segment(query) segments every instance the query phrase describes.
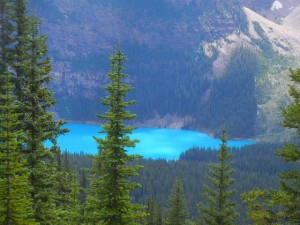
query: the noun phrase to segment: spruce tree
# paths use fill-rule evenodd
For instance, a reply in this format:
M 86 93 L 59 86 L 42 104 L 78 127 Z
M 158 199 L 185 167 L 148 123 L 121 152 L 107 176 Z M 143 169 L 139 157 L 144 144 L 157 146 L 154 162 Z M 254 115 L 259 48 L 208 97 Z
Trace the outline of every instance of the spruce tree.
M 14 91 L 14 87 L 12 83 L 13 73 L 12 75 L 10 64 L 12 61 L 13 52 L 12 47 L 15 41 L 14 34 L 16 30 L 14 25 L 15 9 L 14 1 L 6 0 L 0 0 L 0 224 L 36 224 L 32 218 L 33 214 L 32 207 L 32 200 L 30 197 L 30 185 L 28 181 L 29 172 L 26 166 L 26 162 L 20 153 L 20 149 L 19 149 L 22 138 L 22 134 L 17 128 L 19 122 L 16 110 L 18 104 L 13 93 Z
M 15 93 L 16 98 L 19 102 L 16 109 L 18 113 L 18 118 L 20 122 L 17 129 L 23 134 L 20 152 L 26 157 L 28 166 L 30 170 L 30 183 L 32 187 L 31 192 L 33 200 L 33 206 L 36 220 L 42 224 L 57 224 L 56 199 L 55 186 L 57 165 L 53 164 L 53 155 L 51 151 L 44 146 L 44 142 L 49 139 L 56 145 L 56 137 L 66 131 L 60 128 L 63 122 L 54 120 L 53 114 L 47 111 L 55 102 L 52 91 L 48 90 L 47 85 L 50 81 L 49 73 L 51 69 L 50 61 L 47 54 L 46 36 L 38 34 L 39 20 L 33 16 L 30 16 L 26 9 L 26 0 L 1 0 L 0 9 L 0 20 L 1 24 L 0 41 L 1 61 L 7 65 L 5 69 L 1 64 L 2 70 L 9 68 L 14 74 Z
M 57 217 L 60 219 L 59 224 L 61 225 L 78 224 L 82 221 L 81 206 L 79 199 L 80 190 L 79 183 L 75 169 L 75 164 L 72 171 L 71 171 L 69 158 L 69 154 L 65 152 L 64 157 L 65 162 L 62 170 L 57 172 L 56 174 L 57 194 L 56 198 L 58 203 L 57 204 Z
M 13 94 L 14 88 L 11 82 L 12 78 L 12 74 L 8 71 L 4 71 L 2 70 L 0 74 L 0 79 L 3 83 L 0 93 L 0 103 L 1 101 L 0 110 L 0 224 L 7 225 L 31 225 L 36 224 L 33 218 L 32 201 L 30 193 L 29 171 L 26 165 L 26 162 L 20 153 L 20 142 L 22 139 L 22 133 L 16 129 L 19 123 L 18 116 L 16 109 L 17 104 Z
M 13 19 L 15 23 L 16 34 L 15 37 L 15 45 L 13 49 L 14 53 L 14 58 L 11 66 L 14 68 L 15 76 L 14 82 L 15 86 L 15 92 L 18 99 L 21 103 L 24 99 L 23 93 L 24 83 L 24 62 L 29 60 L 29 51 L 28 53 L 29 45 L 29 23 L 30 17 L 25 14 L 27 14 L 26 5 L 27 1 L 21 0 L 15 0 L 15 15 Z M 25 113 L 19 110 L 19 115 L 21 121 L 23 118 Z
M 144 221 L 143 224 L 148 225 L 163 225 L 163 210 L 161 204 L 159 204 L 157 205 L 155 200 L 153 196 L 148 202 L 147 207 L 147 216 Z
M 164 221 L 163 216 L 164 212 L 163 208 L 161 204 L 159 204 L 156 211 L 156 216 L 157 214 L 156 219 L 156 225 L 163 225 L 164 223 Z
M 295 143 L 288 143 L 280 150 L 276 152 L 283 160 L 291 164 L 292 168 L 288 171 L 280 173 L 281 183 L 281 188 L 278 190 L 252 190 L 251 192 L 242 194 L 243 200 L 247 205 L 249 219 L 254 221 L 257 224 L 300 224 L 300 144 L 299 140 L 300 136 L 300 91 L 299 87 L 300 83 L 300 69 L 292 70 L 291 68 L 289 76 L 292 82 L 292 83 L 289 87 L 289 94 L 293 99 L 290 105 L 283 109 L 282 113 L 283 119 L 282 126 L 295 130 Z
M 141 157 L 137 155 L 129 155 L 126 150 L 135 146 L 137 140 L 133 140 L 128 136 L 135 128 L 124 124 L 125 121 L 132 119 L 136 116 L 125 109 L 136 101 L 125 101 L 124 99 L 132 88 L 130 85 L 124 83 L 124 79 L 127 75 L 122 72 L 124 69 L 123 64 L 126 59 L 119 45 L 110 58 L 111 66 L 111 70 L 109 73 L 110 83 L 105 88 L 109 94 L 101 101 L 104 105 L 109 107 L 104 115 L 98 115 L 99 118 L 108 122 L 102 126 L 103 130 L 99 131 L 106 134 L 106 138 L 95 138 L 98 144 L 98 148 L 99 152 L 95 159 L 94 170 L 94 175 L 91 184 L 91 192 L 88 198 L 88 204 L 86 212 L 87 219 L 89 224 L 122 225 L 126 225 L 137 224 L 137 220 L 144 216 L 141 206 L 131 202 L 130 192 L 135 188 L 140 187 L 140 184 L 130 181 L 130 177 L 138 175 L 137 171 L 141 166 L 129 166 L 127 163 Z
M 294 166 L 290 171 L 286 172 L 282 172 L 280 175 L 281 181 L 281 188 L 289 197 L 291 201 L 284 204 L 283 205 L 285 209 L 284 212 L 286 217 L 289 222 L 296 224 L 300 224 L 300 87 L 299 89 L 300 81 L 300 69 L 292 70 L 291 68 L 289 77 L 293 83 L 290 87 L 289 92 L 290 95 L 293 99 L 292 103 L 283 110 L 282 115 L 284 119 L 281 126 L 296 130 L 296 137 L 294 138 L 298 140 L 294 143 L 289 143 L 284 146 L 284 148 L 278 151 L 278 155 L 285 161 L 290 163 Z
M 183 186 L 181 180 L 178 178 L 175 183 L 170 195 L 168 202 L 168 208 L 166 225 L 185 225 L 187 220 L 187 214 L 186 201 L 184 197 L 184 195 Z
M 147 214 L 148 214 L 146 219 L 146 223 L 144 224 L 149 225 L 156 225 L 156 217 L 155 213 L 156 215 L 155 208 L 155 202 L 154 198 L 151 198 L 148 202 L 147 207 L 148 205 L 147 210 Z
M 236 191 L 230 188 L 234 181 L 235 180 L 231 177 L 234 172 L 232 168 L 232 163 L 228 162 L 233 156 L 230 152 L 230 147 L 227 146 L 228 137 L 224 128 L 220 138 L 222 142 L 218 151 L 218 164 L 210 163 L 209 166 L 210 166 L 209 175 L 207 178 L 210 184 L 211 185 L 203 185 L 205 193 L 204 192 L 204 197 L 206 201 L 206 204 L 199 204 L 199 208 L 201 213 L 200 218 L 201 224 L 220 225 L 230 225 L 234 223 L 235 219 L 238 215 L 236 210 L 235 203 L 230 200 L 230 198 Z
M 26 8 L 27 0 L 0 0 L 0 20 L 1 24 L 0 41 L 1 60 L 5 63 L 14 76 L 14 91 L 16 98 L 19 102 L 16 106 L 16 111 L 20 122 L 17 127 L 18 131 L 22 132 L 22 143 L 18 141 L 20 152 L 26 157 L 27 165 L 30 170 L 31 197 L 33 198 L 33 207 L 35 214 L 35 219 L 42 224 L 57 224 L 57 205 L 55 185 L 56 179 L 57 166 L 54 160 L 52 152 L 43 145 L 46 140 L 50 140 L 56 145 L 56 137 L 60 134 L 65 132 L 65 129 L 61 129 L 62 121 L 55 121 L 52 113 L 47 111 L 55 102 L 52 91 L 48 90 L 47 85 L 50 81 L 49 73 L 51 69 L 50 61 L 47 55 L 46 35 L 39 35 L 38 31 L 39 21 L 34 15 L 29 15 Z
M 12 18 L 14 18 L 15 13 L 14 9 L 14 1 L 12 0 L 0 0 L 0 71 L 3 76 L 7 71 L 9 66 L 9 62 L 11 62 L 12 52 L 12 50 L 10 46 L 12 46 L 14 42 L 14 37 L 13 33 L 15 32 L 15 27 Z M 5 84 L 4 79 L 0 79 L 0 87 Z
M 64 123 L 61 121 L 55 121 L 52 113 L 47 110 L 54 105 L 55 101 L 53 94 L 47 87 L 51 79 L 49 75 L 51 69 L 50 60 L 47 54 L 46 35 L 39 35 L 39 27 L 40 21 L 33 15 L 29 15 L 25 6 L 26 1 L 22 0 L 15 0 L 17 29 L 16 38 L 17 42 L 14 51 L 14 59 L 12 65 L 15 70 L 16 97 L 20 102 L 18 110 L 20 115 L 21 124 L 19 129 L 24 133 L 24 140 L 22 152 L 26 157 L 28 165 L 31 171 L 30 178 L 30 182 L 33 188 L 32 190 L 33 206 L 36 220 L 42 224 L 56 224 L 57 219 L 56 204 L 57 206 L 55 187 L 57 169 L 57 165 L 53 159 L 54 156 L 52 152 L 43 145 L 46 140 L 51 140 L 55 145 L 57 136 L 65 132 L 61 127 Z

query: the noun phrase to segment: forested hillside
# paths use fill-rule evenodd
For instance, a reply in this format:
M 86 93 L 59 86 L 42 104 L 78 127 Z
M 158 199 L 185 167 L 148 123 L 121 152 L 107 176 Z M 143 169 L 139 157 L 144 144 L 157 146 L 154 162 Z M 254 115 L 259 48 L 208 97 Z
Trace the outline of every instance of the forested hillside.
M 131 75 L 128 80 L 135 88 L 129 95 L 138 102 L 132 109 L 138 116 L 134 123 L 140 126 L 202 129 L 216 135 L 220 133 L 222 125 L 227 124 L 233 137 L 248 137 L 278 132 L 282 131 L 277 122 L 280 118 L 278 104 L 286 104 L 288 100 L 286 89 L 287 79 L 282 79 L 289 66 L 294 66 L 295 62 L 293 58 L 282 57 L 276 47 L 285 51 L 291 39 L 286 39 L 285 33 L 281 31 L 282 37 L 269 37 L 268 27 L 275 32 L 279 26 L 258 19 L 252 10 L 276 21 L 290 15 L 291 10 L 282 15 L 280 10 L 271 11 L 272 1 L 213 1 L 209 0 L 175 1 L 160 0 L 150 1 L 117 0 L 109 1 L 85 1 L 75 2 L 70 0 L 56 1 L 32 1 L 37 13 L 43 21 L 41 28 L 48 36 L 49 52 L 54 66 L 51 75 L 54 79 L 50 86 L 55 91 L 58 102 L 54 109 L 57 116 L 71 121 L 95 121 L 94 113 L 105 110 L 98 104 L 99 95 L 103 97 L 104 93 L 101 87 L 107 83 L 105 76 L 108 70 L 107 58 L 118 38 L 121 38 L 123 48 L 129 59 L 126 65 L 126 72 Z M 235 110 L 229 107 L 221 118 L 217 107 L 220 102 L 227 104 L 234 102 Z M 233 65 L 236 55 L 240 51 L 243 56 L 238 59 L 241 67 Z M 289 1 L 284 7 L 297 7 L 299 1 Z M 262 91 L 270 87 L 275 91 L 271 95 Z M 258 34 L 253 33 L 253 23 Z M 235 111 L 234 118 L 230 116 L 231 111 Z M 236 121 L 245 121 L 244 125 Z M 250 81 L 249 85 L 241 84 Z M 241 78 L 246 71 L 245 78 Z M 235 90 L 234 93 L 227 90 Z
M 199 212 L 197 206 L 200 202 L 203 202 L 203 189 L 202 184 L 207 183 L 205 177 L 208 173 L 208 164 L 217 162 L 217 153 L 215 150 L 195 148 L 182 153 L 178 161 L 155 160 L 147 159 L 138 160 L 136 164 L 144 166 L 139 171 L 139 176 L 133 180 L 142 184 L 142 188 L 137 189 L 132 193 L 134 201 L 147 205 L 153 198 L 157 207 L 161 204 L 163 217 L 165 218 L 168 207 L 167 201 L 174 183 L 178 177 L 182 180 L 183 184 L 184 195 L 187 201 L 187 205 L 189 218 L 195 221 L 199 216 Z M 257 144 L 251 146 L 240 148 L 242 149 L 231 149 L 234 156 L 233 161 L 233 166 L 236 171 L 234 175 L 235 182 L 232 188 L 238 190 L 234 196 L 234 200 L 237 204 L 237 208 L 240 215 L 238 224 L 250 224 L 246 217 L 246 210 L 245 206 L 242 202 L 240 195 L 253 189 L 275 189 L 279 187 L 279 180 L 277 175 L 280 171 L 289 169 L 290 165 L 282 161 L 278 156 L 274 155 L 275 151 L 283 146 L 280 144 Z M 92 165 L 91 159 L 87 156 L 83 154 L 75 154 L 68 156 L 72 164 L 74 164 L 79 174 L 80 180 L 86 180 L 89 175 L 85 172 L 86 170 L 79 168 L 90 168 Z M 66 154 L 61 161 L 65 161 Z M 86 184 L 80 184 L 85 186 Z

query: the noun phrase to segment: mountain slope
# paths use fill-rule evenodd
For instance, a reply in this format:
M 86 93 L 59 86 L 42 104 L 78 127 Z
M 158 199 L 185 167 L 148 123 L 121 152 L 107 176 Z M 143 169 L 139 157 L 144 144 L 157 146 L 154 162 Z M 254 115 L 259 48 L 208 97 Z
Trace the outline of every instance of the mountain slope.
M 299 24 L 300 5 L 292 10 L 286 18 L 282 19 L 282 24 L 278 24 L 267 19 L 261 16 L 248 8 L 244 7 L 246 18 L 248 22 L 248 30 L 245 32 L 236 31 L 224 38 L 219 39 L 212 42 L 205 42 L 203 47 L 207 56 L 213 58 L 213 52 L 218 52 L 218 55 L 213 62 L 213 76 L 217 79 L 223 76 L 225 70 L 232 56 L 232 52 L 237 48 L 243 47 L 248 49 L 253 52 L 256 52 L 260 63 L 259 69 L 255 73 L 255 83 L 257 105 L 258 107 L 254 134 L 259 135 L 274 133 L 281 131 L 279 123 L 280 119 L 280 108 L 289 101 L 287 86 L 288 85 L 287 72 L 288 68 L 298 66 L 299 62 L 296 61 L 300 54 L 300 37 Z
M 263 17 L 249 9 L 245 7 L 244 10 L 247 16 L 249 27 L 249 32 L 252 37 L 257 39 L 261 39 L 260 35 L 256 32 L 254 25 L 256 21 L 261 27 L 269 41 L 272 45 L 273 49 L 279 53 L 285 55 L 290 55 L 299 56 L 300 52 L 300 33 L 299 29 L 300 25 L 299 17 L 300 11 L 300 7 L 295 8 L 283 21 L 281 25 L 273 22 Z
M 126 71 L 130 76 L 128 80 L 135 88 L 130 97 L 139 101 L 132 110 L 138 114 L 136 125 L 145 126 L 201 129 L 217 135 L 223 125 L 227 123 L 231 136 L 242 137 L 277 132 L 278 115 L 272 116 L 273 109 L 287 100 L 285 93 L 278 92 L 287 84 L 284 74 L 288 66 L 294 66 L 294 58 L 299 52 L 298 23 L 293 21 L 299 16 L 298 8 L 289 11 L 289 14 L 280 25 L 270 20 L 278 21 L 277 10 L 270 11 L 273 1 L 239 0 L 222 1 L 216 0 L 113 0 L 109 1 L 101 0 L 41 0 L 35 3 L 36 11 L 43 21 L 42 32 L 48 34 L 49 53 L 53 62 L 53 67 L 51 88 L 55 91 L 58 103 L 54 110 L 57 116 L 68 120 L 89 122 L 96 120 L 95 114 L 105 111 L 98 100 L 106 94 L 102 87 L 107 83 L 106 73 L 110 70 L 107 58 L 112 52 L 114 46 L 120 37 L 122 48 L 127 56 Z M 234 74 L 244 73 L 242 71 L 253 71 L 245 77 L 236 78 Z M 265 12 L 267 19 L 243 6 L 254 8 L 258 12 Z M 241 61 L 234 63 L 235 55 L 240 55 Z M 226 111 L 218 106 L 222 101 L 226 106 Z M 232 88 L 244 86 L 235 92 L 231 92 Z M 274 93 L 279 94 L 278 101 L 274 101 Z M 248 79 L 251 85 L 242 86 Z M 299 1 L 292 1 L 296 8 Z M 268 124 L 263 120 L 268 117 Z M 242 125 L 235 121 L 243 121 Z M 252 104 L 247 104 L 248 99 Z M 227 97 L 223 98 L 225 92 Z

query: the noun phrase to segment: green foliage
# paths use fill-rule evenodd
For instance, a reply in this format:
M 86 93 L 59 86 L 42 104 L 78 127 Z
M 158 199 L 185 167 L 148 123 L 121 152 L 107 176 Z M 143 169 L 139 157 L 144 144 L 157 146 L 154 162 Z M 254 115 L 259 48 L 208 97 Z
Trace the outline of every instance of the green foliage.
M 131 194 L 133 202 L 148 205 L 151 198 L 155 199 L 154 216 L 161 219 L 157 225 L 161 225 L 165 220 L 165 212 L 167 211 L 169 194 L 176 181 L 176 177 L 180 177 L 185 188 L 185 196 L 187 203 L 188 214 L 190 219 L 195 221 L 198 216 L 197 204 L 202 200 L 199 193 L 203 193 L 203 188 L 199 183 L 209 184 L 205 176 L 208 172 L 209 162 L 218 163 L 218 151 L 207 149 L 192 148 L 181 155 L 179 160 L 162 160 L 140 159 L 135 162 L 131 162 L 130 165 L 138 164 L 144 166 L 139 171 L 139 176 L 132 177 L 132 181 L 143 184 L 141 188 L 133 190 Z M 237 220 L 237 224 L 241 225 L 245 225 L 250 223 L 246 215 L 246 206 L 241 202 L 240 194 L 255 189 L 269 190 L 279 188 L 279 181 L 278 172 L 282 170 L 288 170 L 292 167 L 281 160 L 278 156 L 274 154 L 275 150 L 281 148 L 283 144 L 265 143 L 262 142 L 237 149 L 233 148 L 234 157 L 232 158 L 233 166 L 236 171 L 233 175 L 234 179 L 240 181 L 234 183 L 231 188 L 237 190 L 232 199 L 236 204 L 238 212 L 241 216 Z M 89 187 L 89 183 L 86 179 L 92 176 L 87 169 L 92 167 L 91 158 L 82 153 L 76 153 L 74 154 L 69 154 L 71 168 L 75 165 L 79 168 L 86 168 L 77 171 L 80 178 L 81 187 Z M 147 224 L 149 217 L 145 217 L 140 223 Z M 81 200 L 84 204 L 84 192 Z M 146 211 L 149 216 L 150 211 L 149 209 Z M 66 161 L 63 158 L 62 162 Z
M 169 206 L 167 215 L 167 219 L 166 224 L 169 225 L 185 225 L 188 217 L 186 202 L 184 195 L 183 186 L 181 180 L 177 178 L 168 201 L 168 206 Z
M 11 60 L 11 49 L 10 47 L 14 41 L 13 33 L 15 32 L 15 28 L 13 22 L 14 22 L 12 18 L 14 18 L 14 1 L 12 0 L 1 0 L 0 3 L 0 34 L 0 65 L 1 73 L 3 73 L 7 68 L 8 64 Z M 3 78 L 1 81 L 0 79 L 0 86 L 5 83 Z
M 277 153 L 283 160 L 291 164 L 291 168 L 289 170 L 280 172 L 281 184 L 281 189 L 277 191 L 269 191 L 269 192 L 258 190 L 243 195 L 243 200 L 247 205 L 249 218 L 257 224 L 300 224 L 300 164 L 299 166 L 300 158 L 300 147 L 299 143 L 300 131 L 299 120 L 300 122 L 300 93 L 299 89 L 300 79 L 300 69 L 290 70 L 290 77 L 293 83 L 290 87 L 290 95 L 293 99 L 290 105 L 283 109 L 282 115 L 284 118 L 282 126 L 296 130 L 296 143 L 288 143 L 281 149 Z
M 12 85 L 13 74 L 11 70 L 10 65 L 12 58 L 12 45 L 13 47 L 15 29 L 13 20 L 15 13 L 14 1 L 4 1 L 0 1 L 0 104 L 1 102 L 0 109 L 0 223 L 5 225 L 12 224 L 20 225 L 31 224 L 36 224 L 33 218 L 32 201 L 30 194 L 31 187 L 28 181 L 29 171 L 26 165 L 26 161 L 20 153 L 20 145 L 22 141 L 23 135 L 18 129 L 19 124 L 18 115 L 16 112 L 19 102 L 17 102 L 13 92 L 15 87 Z
M 293 167 L 290 171 L 284 172 L 284 171 L 280 174 L 282 189 L 291 199 L 290 203 L 287 201 L 281 205 L 285 207 L 284 211 L 287 217 L 290 222 L 295 224 L 300 223 L 300 145 L 299 141 L 300 137 L 300 88 L 300 69 L 291 70 L 291 68 L 289 77 L 293 83 L 289 88 L 289 93 L 293 100 L 291 104 L 283 110 L 282 115 L 284 119 L 281 126 L 293 129 L 295 128 L 297 141 L 293 143 L 286 144 L 282 149 L 278 151 L 278 155 L 287 162 L 292 163 Z
M 47 111 L 55 102 L 51 92 L 46 86 L 50 80 L 49 74 L 51 69 L 50 60 L 47 56 L 46 36 L 39 34 L 39 20 L 33 16 L 29 16 L 26 8 L 27 0 L 15 0 L 13 1 L 1 1 L 1 39 L 1 72 L 4 67 L 14 75 L 11 79 L 15 85 L 13 91 L 18 104 L 14 104 L 14 109 L 19 123 L 17 123 L 14 131 L 20 132 L 20 137 L 16 137 L 20 158 L 25 156 L 26 161 L 19 159 L 22 164 L 26 162 L 27 176 L 30 182 L 29 189 L 24 188 L 24 192 L 30 190 L 32 200 L 33 198 L 32 206 L 34 213 L 34 217 L 39 224 L 58 224 L 57 220 L 55 182 L 55 176 L 57 167 L 53 160 L 53 156 L 52 152 L 44 147 L 44 142 L 49 139 L 55 144 L 58 135 L 66 131 L 59 127 L 64 123 L 61 121 L 55 121 L 52 113 Z M 24 185 L 24 182 L 19 181 Z
M 10 72 L 1 70 L 0 75 L 0 80 L 4 82 L 1 87 L 0 98 L 1 105 L 0 106 L 0 224 L 7 225 L 13 224 L 18 225 L 32 225 L 36 224 L 33 218 L 32 201 L 30 194 L 30 189 L 31 187 L 28 181 L 29 175 L 29 171 L 26 166 L 26 162 L 20 153 L 19 148 L 22 138 L 22 134 L 17 128 L 19 124 L 18 117 L 16 110 L 17 103 L 16 102 L 13 93 L 14 88 L 11 83 L 12 75 Z
M 218 151 L 218 163 L 216 164 L 210 163 L 209 177 L 207 176 L 210 186 L 204 184 L 204 188 L 205 192 L 204 195 L 206 202 L 205 204 L 200 204 L 199 207 L 201 213 L 200 215 L 200 219 L 204 224 L 219 225 L 228 225 L 233 224 L 238 215 L 234 202 L 230 198 L 236 191 L 229 187 L 235 182 L 231 175 L 235 172 L 232 168 L 232 163 L 227 162 L 233 157 L 233 154 L 228 153 L 230 149 L 227 145 L 228 138 L 225 133 L 224 129 L 221 138 L 221 142 L 220 148 Z
M 155 225 L 156 220 L 155 215 L 155 202 L 153 198 L 148 202 L 147 213 L 148 213 L 147 218 L 146 224 L 149 225 Z
M 282 207 L 278 207 L 278 203 L 289 202 L 291 203 L 291 199 L 282 191 L 277 191 L 261 190 L 253 190 L 246 194 L 244 192 L 241 196 L 245 204 L 247 204 L 248 209 L 248 213 L 247 215 L 250 220 L 254 221 L 254 224 L 260 225 L 271 224 L 285 224 L 284 215 L 283 217 Z
M 140 184 L 130 181 L 129 177 L 138 175 L 137 170 L 141 167 L 137 165 L 129 167 L 128 162 L 141 157 L 134 155 L 128 155 L 126 148 L 134 147 L 137 140 L 131 140 L 128 134 L 130 134 L 134 128 L 124 124 L 124 121 L 132 119 L 136 116 L 125 110 L 125 108 L 135 103 L 135 101 L 124 101 L 124 99 L 132 88 L 121 80 L 126 76 L 123 72 L 123 63 L 126 58 L 118 46 L 114 53 L 110 58 L 111 64 L 111 70 L 109 73 L 110 82 L 105 88 L 109 94 L 106 98 L 102 100 L 103 104 L 109 107 L 108 111 L 103 115 L 97 115 L 100 118 L 108 122 L 101 127 L 106 134 L 106 139 L 95 138 L 98 144 L 99 152 L 95 159 L 94 174 L 91 185 L 91 193 L 88 199 L 88 205 L 86 211 L 88 222 L 92 224 L 123 225 L 136 224 L 136 220 L 143 217 L 142 206 L 131 203 L 130 193 L 132 189 L 140 187 Z
M 82 206 L 79 200 L 80 188 L 78 179 L 77 174 L 74 167 L 71 172 L 69 157 L 68 154 L 64 154 L 63 159 L 60 154 L 57 156 L 61 158 L 65 161 L 62 165 L 63 169 L 56 172 L 56 179 L 55 183 L 57 184 L 57 194 L 56 198 L 57 204 L 57 217 L 60 219 L 59 224 L 63 225 L 76 224 L 80 224 L 83 219 L 82 210 Z
M 161 204 L 157 204 L 154 198 L 153 197 L 148 201 L 147 208 L 147 215 L 142 223 L 142 224 L 147 225 L 163 225 L 164 223 L 163 215 L 164 215 L 163 209 Z
M 257 105 L 255 93 L 255 75 L 259 67 L 259 65 L 256 54 L 247 49 L 239 48 L 234 51 L 225 71 L 222 77 L 214 83 L 211 87 L 210 95 L 206 103 L 200 110 L 198 121 L 205 127 L 208 127 L 217 134 L 221 133 L 222 127 L 226 125 L 229 133 L 234 136 L 250 136 L 254 134 L 255 130 L 255 125 L 257 113 Z
M 17 43 L 14 50 L 14 56 L 12 66 L 15 70 L 16 74 L 15 80 L 16 88 L 16 96 L 20 103 L 18 108 L 19 116 L 21 123 L 19 129 L 23 131 L 24 141 L 22 144 L 22 152 L 27 158 L 27 164 L 30 169 L 30 182 L 33 188 L 31 194 L 33 201 L 33 208 L 35 211 L 35 218 L 41 224 L 58 224 L 58 220 L 56 206 L 57 204 L 55 184 L 56 185 L 55 179 L 57 168 L 53 160 L 54 157 L 51 151 L 44 146 L 45 140 L 51 140 L 55 145 L 57 136 L 67 131 L 59 127 L 65 123 L 61 121 L 55 121 L 52 113 L 47 110 L 54 105 L 55 101 L 52 92 L 45 86 L 50 83 L 50 78 L 49 74 L 51 70 L 50 60 L 47 55 L 46 35 L 39 35 L 39 20 L 33 16 L 27 16 L 25 1 L 21 0 L 16 0 L 16 16 L 17 32 L 16 37 Z

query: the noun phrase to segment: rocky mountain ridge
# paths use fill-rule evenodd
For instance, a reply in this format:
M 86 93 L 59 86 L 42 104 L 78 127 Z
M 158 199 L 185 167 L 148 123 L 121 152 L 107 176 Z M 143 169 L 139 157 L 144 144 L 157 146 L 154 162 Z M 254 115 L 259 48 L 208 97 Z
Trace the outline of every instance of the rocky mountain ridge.
M 258 104 L 257 121 L 262 121 L 257 123 L 257 129 L 264 133 L 271 133 L 279 129 L 280 109 L 284 103 L 288 101 L 288 88 L 287 90 L 288 80 L 286 76 L 288 67 L 294 67 L 299 66 L 299 62 L 296 61 L 300 54 L 300 6 L 298 5 L 291 10 L 285 18 L 281 18 L 281 23 L 279 24 L 264 17 L 246 7 L 243 8 L 248 22 L 248 32 L 234 32 L 226 37 L 210 42 L 204 43 L 203 46 L 207 55 L 211 58 L 214 50 L 219 53 L 213 64 L 214 75 L 217 77 L 222 75 L 231 56 L 231 52 L 235 49 L 242 46 L 260 54 L 266 54 L 263 48 L 267 46 L 260 44 L 264 42 L 269 44 L 273 54 L 279 57 L 285 56 L 289 60 L 284 60 L 286 64 L 280 65 L 274 58 L 273 63 L 277 63 L 277 65 L 271 66 L 256 78 L 256 84 Z M 268 89 L 268 94 L 264 90 Z M 271 11 L 275 9 L 271 7 Z M 270 63 L 273 61 L 270 59 Z

